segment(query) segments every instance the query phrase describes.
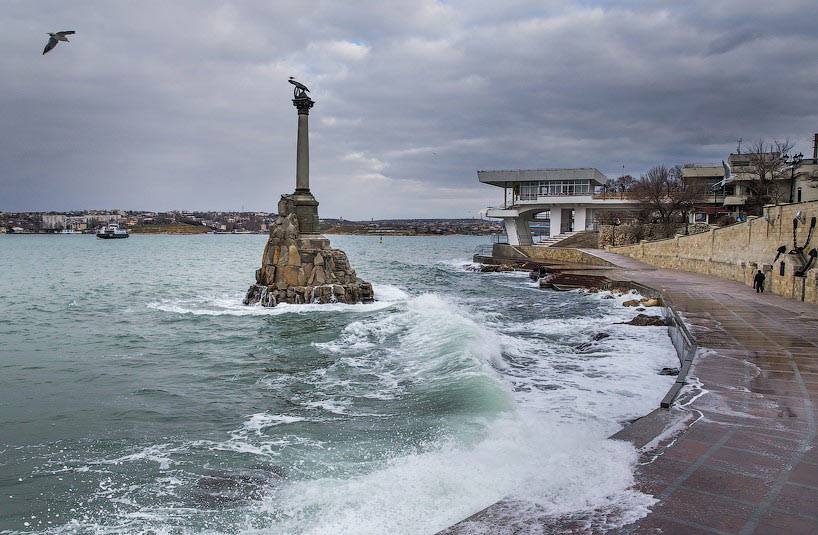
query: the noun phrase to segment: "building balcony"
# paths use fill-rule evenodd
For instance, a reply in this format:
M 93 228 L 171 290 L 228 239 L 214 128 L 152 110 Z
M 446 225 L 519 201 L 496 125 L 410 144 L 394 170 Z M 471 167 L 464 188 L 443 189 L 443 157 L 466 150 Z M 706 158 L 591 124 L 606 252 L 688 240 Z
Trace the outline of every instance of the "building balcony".
M 722 194 L 703 194 L 696 198 L 695 203 L 698 204 L 717 204 L 722 205 L 724 203 L 726 196 Z
M 621 204 L 635 204 L 641 202 L 630 193 L 583 193 L 579 194 L 575 194 L 524 196 L 515 197 L 512 207 L 521 207 L 533 205 L 598 205 Z
M 724 197 L 723 205 L 727 206 L 744 205 L 746 202 L 748 197 L 744 195 L 728 195 Z
M 633 192 L 600 192 L 592 195 L 593 200 L 599 200 L 603 201 L 608 200 L 616 200 L 639 201 Z

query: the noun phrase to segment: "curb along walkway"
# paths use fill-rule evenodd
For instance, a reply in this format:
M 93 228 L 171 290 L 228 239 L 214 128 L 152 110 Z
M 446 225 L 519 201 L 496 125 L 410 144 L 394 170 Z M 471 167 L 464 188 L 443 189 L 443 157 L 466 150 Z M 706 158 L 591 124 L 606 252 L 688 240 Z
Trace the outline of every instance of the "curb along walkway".
M 688 384 L 702 383 L 669 410 L 662 410 L 658 418 L 644 420 L 665 422 L 659 427 L 649 425 L 647 438 L 639 420 L 616 435 L 641 435 L 638 447 L 658 435 L 669 421 L 683 426 L 653 449 L 643 452 L 636 474 L 637 488 L 659 499 L 648 515 L 636 523 L 619 529 L 617 533 L 695 534 L 699 533 L 762 534 L 818 534 L 818 449 L 816 445 L 816 409 L 818 405 L 818 307 L 770 294 L 760 294 L 740 283 L 692 273 L 660 269 L 609 252 L 585 250 L 618 266 L 612 270 L 599 270 L 599 274 L 615 281 L 632 281 L 662 291 L 695 338 L 700 347 L 688 377 Z M 542 517 L 519 522 L 512 502 L 501 502 L 440 533 L 529 533 L 532 528 L 544 533 L 581 533 L 595 530 L 580 518 Z

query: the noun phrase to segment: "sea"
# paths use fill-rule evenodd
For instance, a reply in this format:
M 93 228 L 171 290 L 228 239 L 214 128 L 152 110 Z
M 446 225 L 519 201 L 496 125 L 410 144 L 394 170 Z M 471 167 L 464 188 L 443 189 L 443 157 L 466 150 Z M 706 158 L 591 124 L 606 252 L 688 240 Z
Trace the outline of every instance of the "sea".
M 631 488 L 638 452 L 629 444 L 607 438 L 629 422 L 655 408 L 674 380 L 657 372 L 679 364 L 665 328 L 621 325 L 637 313 L 621 304 L 629 295 L 539 289 L 524 272 L 482 273 L 474 271 L 471 255 L 487 238 L 462 236 L 416 237 L 331 236 L 332 245 L 346 250 L 360 277 L 373 283 L 377 300 L 370 304 L 245 306 L 240 303 L 258 268 L 265 235 L 135 235 L 126 240 L 102 240 L 80 235 L 20 236 L 0 236 L 0 533 L 167 533 L 432 534 L 506 497 L 554 515 L 575 515 L 595 510 L 595 529 L 617 528 L 646 514 L 655 498 Z

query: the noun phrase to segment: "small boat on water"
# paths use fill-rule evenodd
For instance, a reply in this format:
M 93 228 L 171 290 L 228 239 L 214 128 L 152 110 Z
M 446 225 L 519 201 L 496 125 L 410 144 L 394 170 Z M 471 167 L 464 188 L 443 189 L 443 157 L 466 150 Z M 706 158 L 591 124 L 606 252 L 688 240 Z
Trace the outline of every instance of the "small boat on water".
M 118 224 L 108 224 L 100 229 L 96 234 L 97 238 L 104 239 L 115 239 L 128 238 L 129 234 L 128 230 L 124 228 L 120 228 Z

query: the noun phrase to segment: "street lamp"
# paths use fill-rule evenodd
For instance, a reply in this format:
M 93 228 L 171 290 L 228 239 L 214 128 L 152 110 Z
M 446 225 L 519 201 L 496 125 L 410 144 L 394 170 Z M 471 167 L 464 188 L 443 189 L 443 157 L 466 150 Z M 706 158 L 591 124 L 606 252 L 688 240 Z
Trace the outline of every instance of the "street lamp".
M 801 165 L 803 158 L 802 152 L 790 157 L 785 153 L 783 157 L 785 162 L 790 166 L 791 174 L 791 188 L 789 202 L 792 203 L 794 202 L 795 194 L 795 188 L 794 173 L 797 168 Z

